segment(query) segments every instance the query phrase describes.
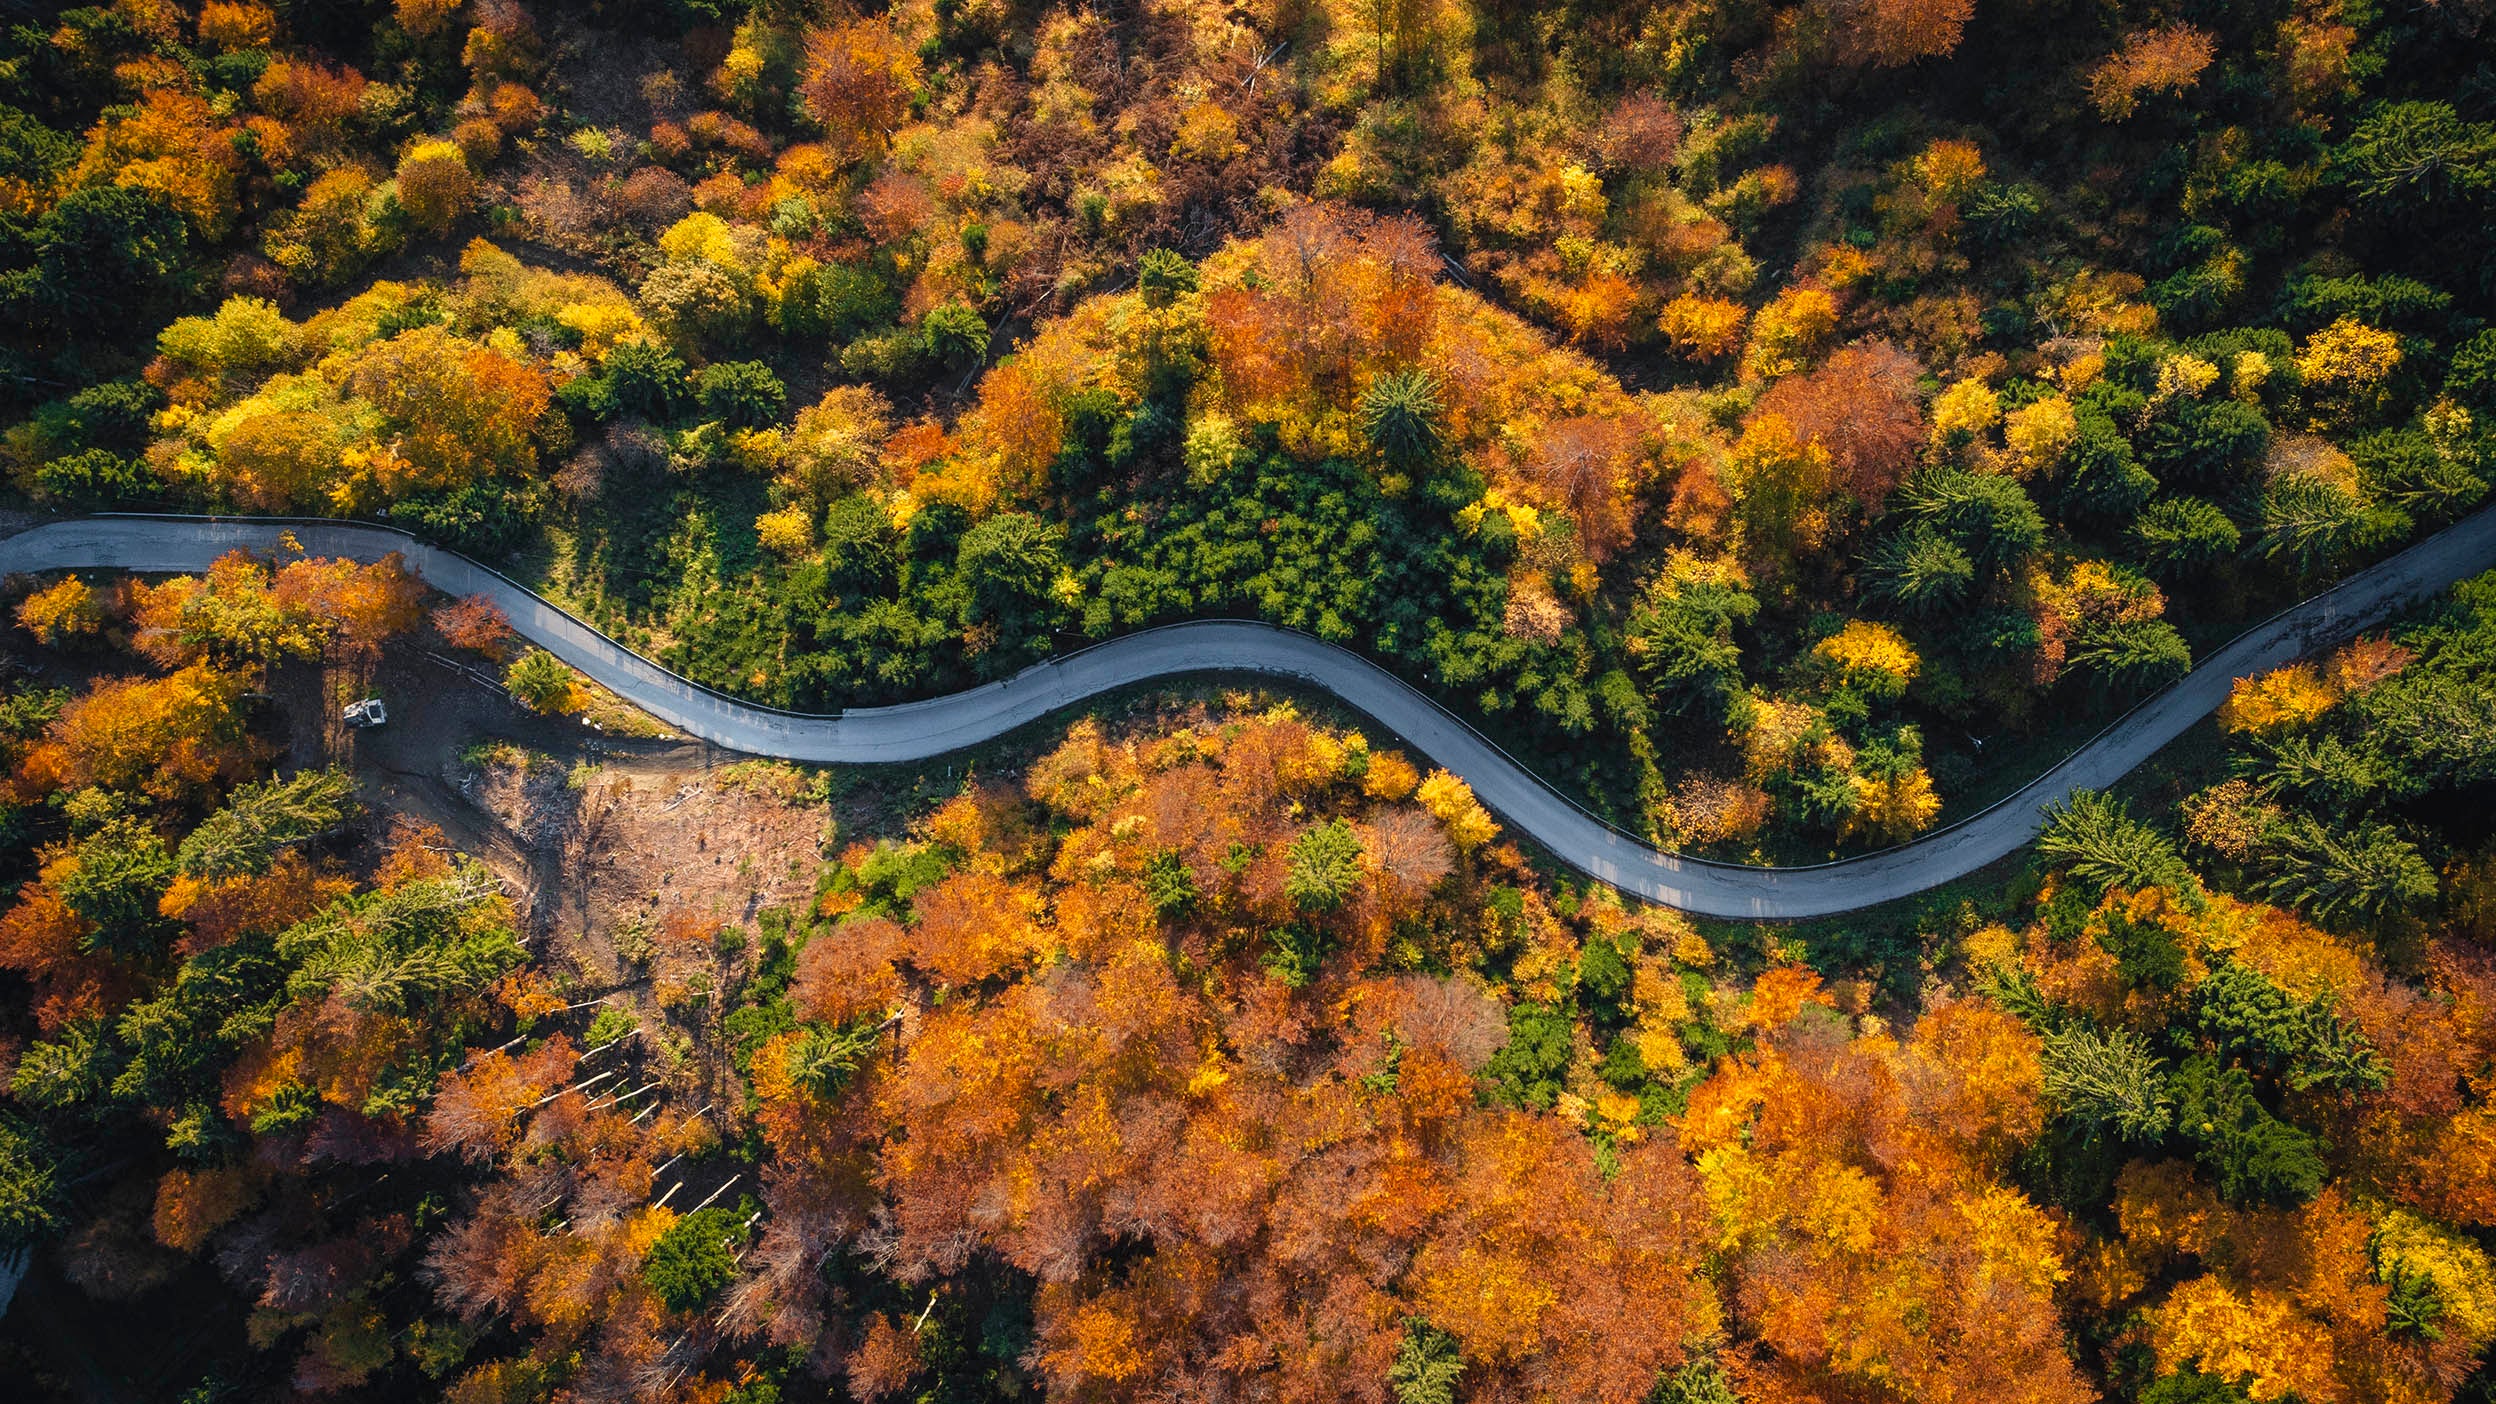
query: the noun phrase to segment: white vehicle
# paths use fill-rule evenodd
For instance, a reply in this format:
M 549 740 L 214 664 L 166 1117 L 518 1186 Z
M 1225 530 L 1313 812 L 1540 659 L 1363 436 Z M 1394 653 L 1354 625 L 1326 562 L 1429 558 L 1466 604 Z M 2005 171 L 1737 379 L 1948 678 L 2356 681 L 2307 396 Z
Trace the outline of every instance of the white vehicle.
M 361 729 L 379 727 L 387 722 L 388 718 L 384 703 L 376 697 L 350 703 L 344 710 L 343 718 L 347 725 Z

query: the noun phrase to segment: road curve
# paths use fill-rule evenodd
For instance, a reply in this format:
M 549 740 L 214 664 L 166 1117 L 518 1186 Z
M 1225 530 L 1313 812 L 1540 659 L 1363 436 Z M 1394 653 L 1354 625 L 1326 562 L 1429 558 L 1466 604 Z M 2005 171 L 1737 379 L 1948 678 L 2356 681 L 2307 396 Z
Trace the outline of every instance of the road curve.
M 502 607 L 517 631 L 629 701 L 685 732 L 742 752 L 810 762 L 883 763 L 919 760 L 978 743 L 1115 688 L 1190 672 L 1245 672 L 1289 679 L 1329 691 L 1471 785 L 1481 801 L 1575 869 L 1629 893 L 1693 913 L 1726 918 L 1797 919 L 1842 912 L 1913 894 L 1965 875 L 2020 848 L 2040 827 L 2042 811 L 2074 790 L 2104 788 L 2220 705 L 2233 682 L 2333 645 L 2496 564 L 2496 508 L 2489 508 L 2240 635 L 2175 685 L 2140 704 L 2029 785 L 1978 815 L 1900 847 L 1824 865 L 1778 869 L 1716 863 L 1659 851 L 1585 812 L 1427 696 L 1360 656 L 1309 636 L 1247 620 L 1206 620 L 1146 630 L 1033 666 L 1004 681 L 920 702 L 827 715 L 797 714 L 741 702 L 671 673 L 492 569 L 389 528 L 330 521 L 103 516 L 52 523 L 0 540 L 0 573 L 82 568 L 195 573 L 231 549 L 274 552 L 288 532 L 305 553 L 370 561 L 395 551 L 436 590 L 486 596 Z

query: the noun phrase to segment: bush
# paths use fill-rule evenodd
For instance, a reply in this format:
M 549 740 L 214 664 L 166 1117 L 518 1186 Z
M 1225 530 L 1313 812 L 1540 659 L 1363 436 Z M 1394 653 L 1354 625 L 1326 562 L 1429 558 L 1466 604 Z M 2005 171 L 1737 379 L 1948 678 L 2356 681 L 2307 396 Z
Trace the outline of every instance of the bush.
M 533 649 L 512 664 L 505 674 L 505 684 L 513 698 L 530 710 L 545 715 L 563 715 L 579 710 L 583 702 L 578 674 L 544 649 Z
M 936 362 L 951 367 L 967 366 L 984 358 L 989 345 L 990 329 L 978 312 L 967 304 L 958 301 L 944 304 L 930 310 L 920 323 L 920 341 L 925 354 Z
M 695 379 L 695 395 L 704 415 L 733 428 L 760 428 L 777 422 L 786 406 L 786 392 L 783 383 L 771 369 L 758 361 L 720 363 L 705 368 Z
M 602 388 L 596 409 L 601 418 L 622 413 L 662 422 L 672 418 L 686 397 L 688 371 L 684 361 L 666 348 L 646 342 L 618 344 L 605 358 L 598 381 Z

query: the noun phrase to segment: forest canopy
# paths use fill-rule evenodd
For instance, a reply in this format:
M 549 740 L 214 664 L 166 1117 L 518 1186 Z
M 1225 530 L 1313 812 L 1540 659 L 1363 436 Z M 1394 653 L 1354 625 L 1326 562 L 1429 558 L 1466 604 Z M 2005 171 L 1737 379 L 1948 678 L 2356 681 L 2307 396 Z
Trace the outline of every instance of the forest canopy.
M 1901 844 L 1992 801 L 2252 624 L 2484 506 L 2496 418 L 2496 82 L 2480 0 L 2077 5 L 1960 0 L 1004 5 L 982 0 L 115 0 L 19 5 L 0 30 L 0 525 L 122 509 L 355 517 L 470 553 L 697 682 L 786 709 L 891 704 L 979 684 L 1094 642 L 1182 618 L 1261 618 L 1372 656 L 1600 815 L 1665 848 L 1744 863 L 1814 862 Z M 884 795 L 879 831 L 808 840 L 775 901 L 667 907 L 591 937 L 631 956 L 615 988 L 551 950 L 508 850 L 411 824 L 333 715 L 407 658 L 513 700 L 509 728 L 604 738 L 610 703 L 482 602 L 429 600 L 405 570 L 286 553 L 175 576 L 10 579 L 0 753 L 0 1239 L 99 1312 L 216 1302 L 164 1397 L 580 1401 L 1303 1399 L 2354 1404 L 2486 1398 L 2496 1302 L 2488 1110 L 2496 584 L 2237 686 L 2213 725 L 2112 793 L 2073 795 L 2021 860 L 1895 909 L 1789 928 L 1695 923 L 1554 873 L 1449 773 L 1302 703 L 1245 695 L 1053 723 L 1033 754 L 908 777 L 741 770 L 820 829 L 859 785 Z M 590 763 L 513 782 L 585 794 Z

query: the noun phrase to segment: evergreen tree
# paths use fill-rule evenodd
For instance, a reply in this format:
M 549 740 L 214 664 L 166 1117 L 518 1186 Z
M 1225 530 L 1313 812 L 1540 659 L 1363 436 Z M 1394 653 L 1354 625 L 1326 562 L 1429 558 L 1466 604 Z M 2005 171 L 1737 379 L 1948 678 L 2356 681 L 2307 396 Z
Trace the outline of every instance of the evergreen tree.
M 2268 900 L 2293 905 L 2319 920 L 2377 921 L 2415 908 L 2433 897 L 2438 889 L 2434 871 L 2414 845 L 2388 823 L 2363 819 L 2338 829 L 2308 814 L 2295 814 L 2280 829 L 2262 859 L 2264 874 L 2257 887 Z
M 1397 1404 L 1456 1404 L 1458 1384 L 1465 1369 L 1459 1344 L 1451 1334 L 1435 1328 L 1425 1318 L 1413 1317 L 1406 1320 L 1406 1331 L 1388 1375 Z
M 2038 853 L 2052 866 L 2066 870 L 2101 893 L 2114 887 L 2135 890 L 2157 887 L 2188 896 L 2199 893 L 2198 885 L 2169 837 L 2133 818 L 2121 801 L 2099 791 L 2076 791 L 2061 805 L 2050 811 L 2037 843 Z
M 1758 612 L 1758 599 L 1741 589 L 1714 581 L 1683 584 L 1670 591 L 1651 591 L 1632 613 L 1628 627 L 1635 667 L 1666 711 L 1723 716 L 1739 703 L 1744 687 L 1740 650 L 1731 633 L 1736 624 L 1749 622 Z
M 63 903 L 92 926 L 85 940 L 93 948 L 133 958 L 153 954 L 161 945 L 168 928 L 158 913 L 158 903 L 175 874 L 174 858 L 152 827 L 134 817 L 120 817 L 108 821 L 72 847 L 73 866 L 55 882 Z
M 2045 1089 L 2068 1116 L 2089 1125 L 2113 1130 L 2128 1140 L 2151 1144 L 2165 1133 L 2172 1121 L 2172 1098 L 2167 1088 L 2161 1060 L 2151 1053 L 2146 1039 L 2121 1027 L 2103 1035 L 2084 1022 L 2047 1034 L 2043 1040 L 2042 1061 Z
M 185 874 L 213 879 L 266 872 L 277 852 L 334 829 L 354 811 L 355 778 L 342 768 L 303 771 L 285 781 L 274 780 L 237 788 L 224 807 L 208 817 L 183 839 L 176 853 L 177 867 Z
M 1916 520 L 1928 522 L 1961 547 L 1976 565 L 1988 571 L 2005 572 L 2039 548 L 2044 542 L 2044 520 L 2020 483 L 2011 477 L 1956 468 L 1929 468 L 1913 474 L 1900 492 L 1900 505 Z
M 1413 370 L 1379 375 L 1361 398 L 1362 425 L 1372 447 L 1390 464 L 1408 471 L 1424 466 L 1436 456 L 1441 448 L 1443 410 L 1437 384 L 1427 371 Z
M 2298 1091 L 2322 1088 L 2380 1091 L 2388 1081 L 2389 1067 L 2356 1027 L 2339 1017 L 2329 997 L 2299 1001 L 2258 972 L 2228 960 L 2192 988 L 2192 1012 L 2196 1024 L 2222 1052 L 2278 1076 Z
M 2196 1159 L 2209 1171 L 2221 1195 L 2232 1203 L 2300 1204 L 2320 1190 L 2325 1169 L 2313 1136 L 2277 1118 L 2262 1106 L 2245 1071 L 2204 1055 L 2188 1059 L 2180 1066 L 2173 1084 L 2177 1099 L 2175 1123 L 2178 1134 L 2195 1148 Z
M 1309 827 L 1290 846 L 1285 886 L 1286 894 L 1303 911 L 1320 912 L 1336 910 L 1359 883 L 1362 844 L 1350 824 L 1340 818 Z
M 1917 523 L 1887 538 L 1866 563 L 1865 594 L 1869 599 L 1888 603 L 1905 615 L 1920 617 L 1937 616 L 1957 607 L 1967 599 L 1974 585 L 1975 567 L 1967 552 L 1929 523 Z
M 2188 577 L 2233 555 L 2241 546 L 2241 533 L 2232 520 L 2214 504 L 2196 497 L 2170 497 L 2151 503 L 2131 524 L 2128 535 L 2133 550 L 2150 574 L 2169 581 Z
M 2067 647 L 2066 659 L 2073 667 L 2120 691 L 2138 694 L 2170 684 L 2191 671 L 2190 647 L 2173 625 L 2163 620 L 2137 620 L 2099 624 L 2083 628 Z

